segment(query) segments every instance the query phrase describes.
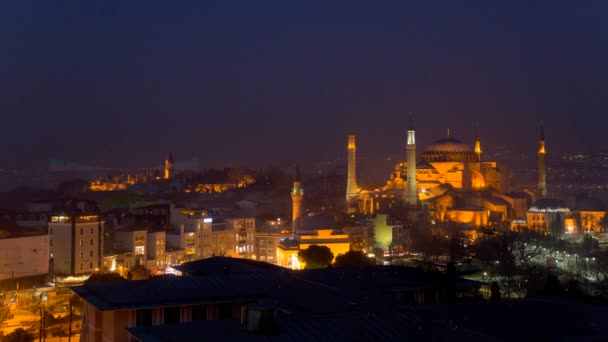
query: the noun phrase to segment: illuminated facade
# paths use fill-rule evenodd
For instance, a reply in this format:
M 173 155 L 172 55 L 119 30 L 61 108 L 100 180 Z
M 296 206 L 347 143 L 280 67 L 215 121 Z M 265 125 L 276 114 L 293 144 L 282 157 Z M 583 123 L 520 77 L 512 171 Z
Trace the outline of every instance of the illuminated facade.
M 378 214 L 374 220 L 374 225 L 375 247 L 381 249 L 386 253 L 390 251 L 401 251 L 401 252 L 409 250 L 411 244 L 410 233 L 410 229 L 401 223 L 396 221 L 388 215 L 384 214 Z
M 416 156 L 415 132 L 412 126 L 408 131 L 407 146 L 407 161 L 398 163 L 384 187 L 373 190 L 363 190 L 358 194 L 359 208 L 360 212 L 371 214 L 398 205 L 403 193 L 404 202 L 414 204 L 418 201 L 428 202 L 436 200 L 448 191 L 492 190 L 501 193 L 508 193 L 510 181 L 507 174 L 498 167 L 495 161 L 481 161 L 481 144 L 478 135 L 475 140 L 474 149 L 457 139 L 453 138 L 449 129 L 445 138 L 440 139 L 425 148 L 417 160 Z M 475 221 L 486 222 L 483 220 L 475 219 Z
M 276 248 L 277 261 L 277 265 L 287 268 L 294 269 L 301 269 L 305 268 L 305 264 L 298 257 L 298 252 L 311 246 L 316 245 L 328 247 L 334 255 L 334 259 L 340 254 L 344 254 L 350 250 L 350 241 L 348 235 L 340 232 L 336 232 L 332 227 L 327 229 L 318 229 L 312 230 L 299 234 L 296 239 L 291 239 L 287 238 L 282 240 Z
M 573 213 L 575 214 L 579 220 L 577 226 L 580 230 L 580 232 L 585 233 L 593 232 L 594 233 L 599 233 L 603 232 L 601 222 L 607 214 L 606 211 L 577 211 Z
M 146 266 L 147 262 L 147 244 L 148 246 L 147 236 L 148 228 L 143 226 L 135 226 L 131 227 L 126 227 L 122 229 L 118 229 L 113 232 L 113 242 L 115 250 L 123 253 L 120 254 L 124 254 L 125 260 L 118 259 L 117 263 L 128 268 L 138 265 Z
M 126 190 L 128 185 L 130 185 L 128 183 L 114 182 L 110 182 L 99 180 L 95 180 L 97 181 L 92 182 L 89 189 L 92 191 L 119 191 Z
M 488 226 L 490 213 L 489 211 L 481 208 L 452 208 L 447 213 L 447 220 L 454 222 L 458 222 L 467 224 L 471 226 L 482 227 Z
M 330 249 L 334 256 L 334 260 L 340 254 L 344 254 L 350 250 L 350 243 L 348 235 L 334 230 L 335 229 L 320 229 L 308 232 L 299 236 L 300 240 L 299 249 L 306 249 L 313 245 L 325 246 Z
M 301 226 L 302 222 L 302 203 L 304 192 L 302 187 L 300 174 L 298 165 L 296 165 L 296 173 L 291 193 L 292 203 L 292 230 L 295 235 Z
M 172 178 L 174 174 L 174 161 L 171 153 L 170 151 L 168 157 L 164 162 L 164 167 L 165 165 L 164 172 L 164 178 L 168 180 L 172 179 Z
M 283 239 L 291 237 L 291 231 L 271 230 L 264 230 L 262 231 L 256 231 L 255 236 L 255 254 L 254 256 L 256 260 L 265 261 L 271 263 L 277 263 L 277 248 Z
M 255 219 L 251 217 L 211 217 L 205 210 L 193 210 L 183 209 L 171 216 L 171 221 L 178 229 L 167 234 L 170 244 L 184 250 L 188 261 L 215 256 L 227 256 L 247 258 L 252 258 L 255 254 Z
M 566 220 L 570 215 L 570 209 L 566 207 L 562 201 L 556 199 L 542 198 L 532 204 L 528 211 L 527 218 L 527 223 L 528 229 L 545 234 L 560 235 L 566 233 Z
M 276 248 L 276 264 L 283 267 L 296 270 L 301 269 L 301 267 L 298 256 L 299 249 L 299 243 L 297 240 L 290 238 L 282 239 Z
M 153 230 L 147 232 L 147 248 L 146 253 L 147 257 L 146 268 L 154 273 L 162 272 L 167 264 L 165 260 L 166 250 L 166 232 L 163 230 Z
M 576 203 L 572 211 L 572 215 L 575 220 L 576 227 L 580 233 L 599 233 L 603 232 L 602 222 L 607 214 L 605 205 L 601 200 L 587 196 L 581 195 L 576 197 Z
M 356 197 L 358 192 L 358 188 L 356 178 L 356 152 L 355 135 L 352 134 L 348 136 L 347 152 L 348 154 L 348 168 L 346 192 L 346 204 L 348 211 L 352 210 L 352 202 Z

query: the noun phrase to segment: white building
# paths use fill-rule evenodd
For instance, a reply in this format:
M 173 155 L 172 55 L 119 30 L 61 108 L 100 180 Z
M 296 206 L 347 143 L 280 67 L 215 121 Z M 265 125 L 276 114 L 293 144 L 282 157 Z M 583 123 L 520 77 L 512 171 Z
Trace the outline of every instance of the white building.
M 0 239 L 0 280 L 40 275 L 48 273 L 49 259 L 49 237 L 46 235 L 39 235 L 35 236 L 28 236 L 12 237 Z
M 54 258 L 54 272 L 59 275 L 68 275 L 85 274 L 93 272 L 101 266 L 103 255 L 103 218 L 98 214 L 89 214 L 79 213 L 77 214 L 61 214 L 51 215 L 51 219 L 48 225 L 50 250 Z

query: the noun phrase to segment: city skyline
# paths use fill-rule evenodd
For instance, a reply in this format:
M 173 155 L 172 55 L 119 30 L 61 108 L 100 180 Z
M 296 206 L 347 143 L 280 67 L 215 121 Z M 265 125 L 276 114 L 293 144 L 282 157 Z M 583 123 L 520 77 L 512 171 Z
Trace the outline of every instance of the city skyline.
M 154 0 L 54 2 L 26 0 L 0 2 L 0 112 L 2 116 L 0 171 L 0 340 L 164 341 L 265 339 L 270 340 L 585 340 L 608 337 L 608 144 L 604 140 L 608 103 L 608 2 L 538 1 L 404 1 L 162 1 Z

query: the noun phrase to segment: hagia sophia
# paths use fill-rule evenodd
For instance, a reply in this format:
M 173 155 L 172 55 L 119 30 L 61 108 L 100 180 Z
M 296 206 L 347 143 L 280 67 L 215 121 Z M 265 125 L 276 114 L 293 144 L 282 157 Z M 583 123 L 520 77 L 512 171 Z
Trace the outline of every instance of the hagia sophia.
M 544 158 L 545 154 L 544 135 L 541 127 L 541 136 L 538 154 L 539 162 L 538 191 L 522 190 L 512 193 L 510 172 L 498 166 L 497 161 L 488 161 L 483 158 L 480 138 L 477 133 L 472 147 L 453 136 L 451 130 L 447 129 L 446 135 L 424 148 L 421 154 L 417 156 L 415 129 L 411 121 L 407 136 L 406 161 L 397 163 L 383 187 L 375 189 L 363 189 L 358 187 L 356 179 L 356 144 L 354 135 L 348 136 L 348 170 L 346 200 L 348 211 L 366 214 L 372 214 L 403 206 L 411 208 L 425 209 L 438 221 L 446 220 L 481 227 L 496 223 L 525 219 L 530 203 L 540 196 L 546 196 L 545 171 Z

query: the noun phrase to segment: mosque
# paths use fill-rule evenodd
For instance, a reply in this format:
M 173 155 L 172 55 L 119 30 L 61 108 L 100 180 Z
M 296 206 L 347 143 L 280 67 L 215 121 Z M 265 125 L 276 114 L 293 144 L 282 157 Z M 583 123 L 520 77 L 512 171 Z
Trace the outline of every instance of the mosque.
M 396 164 L 385 185 L 380 188 L 371 190 L 358 188 L 356 178 L 356 147 L 354 135 L 349 135 L 347 147 L 348 159 L 348 169 L 346 199 L 348 211 L 369 214 L 386 211 L 396 207 L 404 207 L 412 209 L 426 209 L 433 215 L 433 219 L 441 221 L 447 220 L 479 227 L 488 226 L 492 223 L 511 221 L 518 218 L 525 219 L 528 206 L 536 197 L 546 195 L 544 156 L 545 155 L 544 136 L 542 131 L 539 152 L 539 183 L 537 192 L 510 192 L 511 179 L 508 171 L 498 166 L 497 162 L 485 160 L 482 155 L 481 141 L 477 133 L 472 147 L 464 142 L 454 137 L 448 128 L 445 136 L 425 147 L 418 158 L 414 125 L 411 121 L 407 135 L 406 161 Z

